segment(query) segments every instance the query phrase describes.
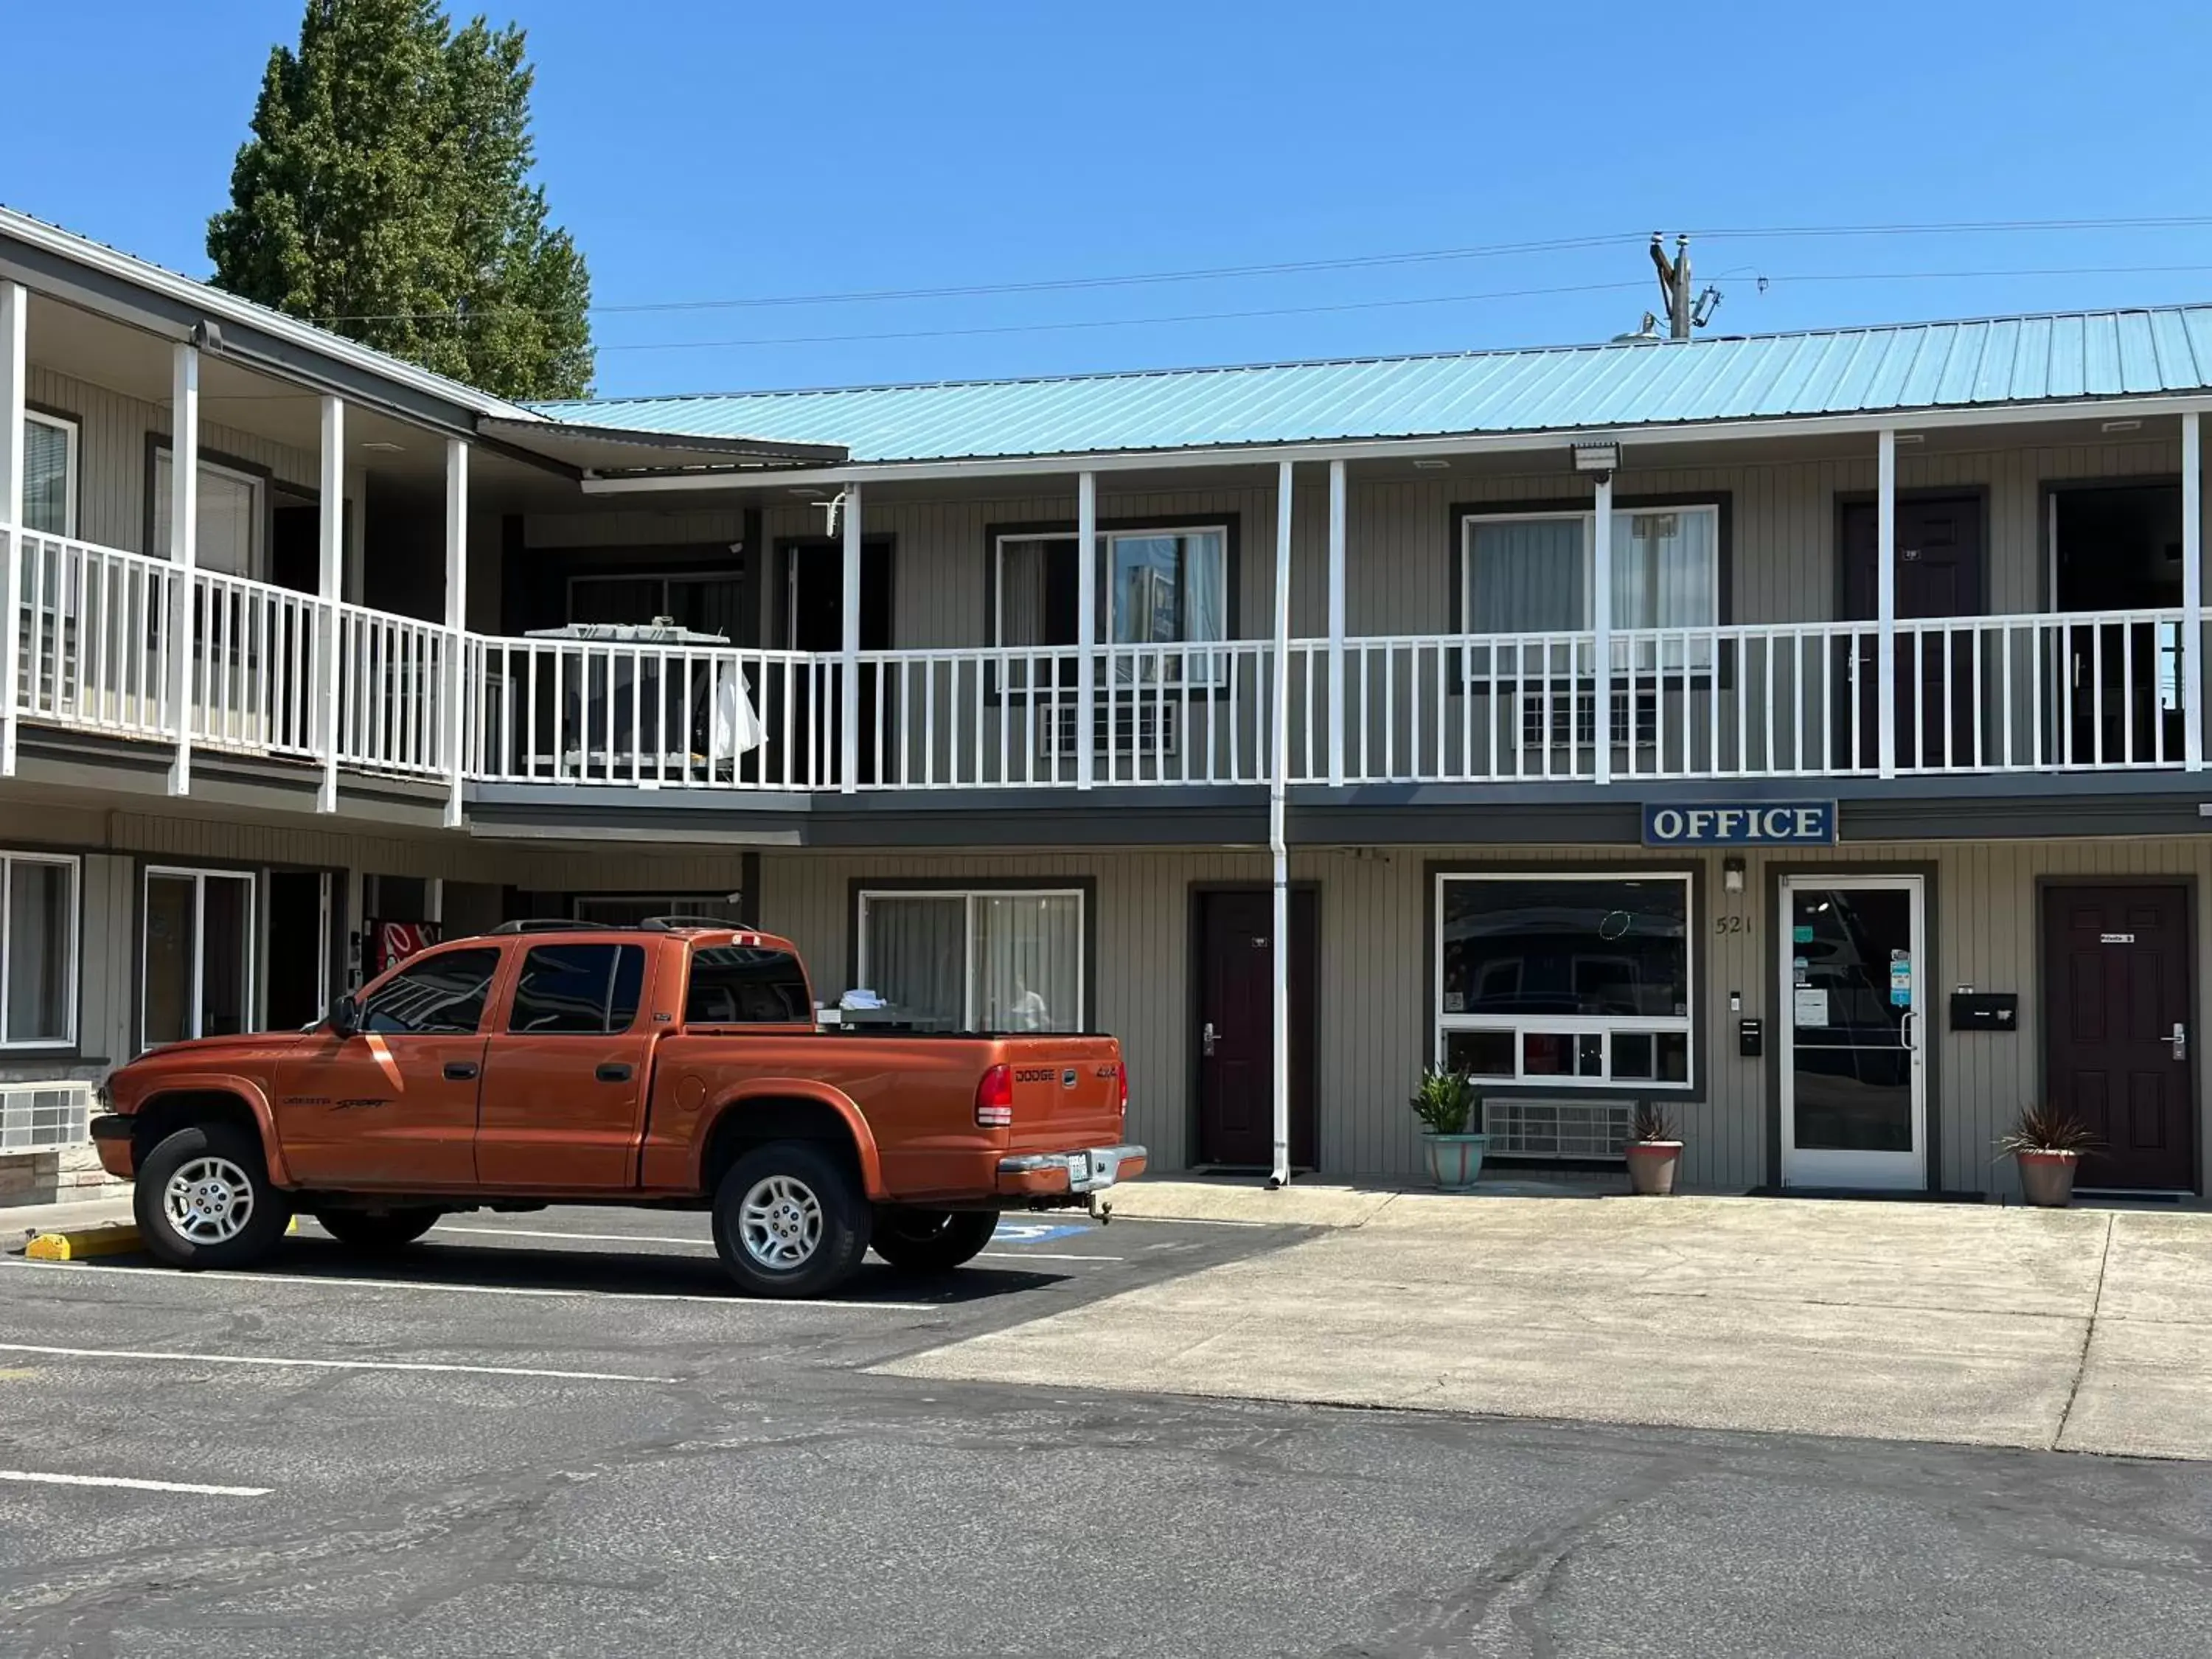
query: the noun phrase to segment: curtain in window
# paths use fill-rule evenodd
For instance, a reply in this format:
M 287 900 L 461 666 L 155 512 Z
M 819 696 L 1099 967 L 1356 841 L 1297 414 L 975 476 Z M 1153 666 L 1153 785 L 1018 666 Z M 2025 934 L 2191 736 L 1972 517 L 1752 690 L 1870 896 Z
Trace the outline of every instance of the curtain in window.
M 198 482 L 196 566 L 240 576 L 254 577 L 261 492 L 257 480 L 203 464 Z M 168 557 L 173 550 L 171 459 L 168 450 L 156 452 L 155 475 L 155 551 L 159 556 Z
M 980 895 L 975 899 L 976 998 L 979 1029 L 998 1031 L 1074 1031 L 1081 1029 L 1081 899 L 1076 895 Z
M 1049 639 L 1047 579 L 1047 563 L 1058 543 L 1024 539 L 1003 542 L 1000 550 L 1000 644 L 1012 647 L 1066 642 Z
M 9 1042 L 64 1042 L 70 1037 L 70 960 L 74 902 L 74 868 L 65 865 L 26 860 L 9 864 L 5 935 L 7 994 L 4 1037 Z
M 1613 549 L 1613 624 L 1618 629 L 1641 629 L 1709 626 L 1715 622 L 1716 514 L 1705 511 L 1624 512 L 1614 514 Z
M 866 972 L 872 989 L 926 1029 L 959 1030 L 965 1024 L 965 898 L 958 896 L 869 896 L 864 906 Z
M 72 480 L 69 477 L 70 433 L 69 428 L 33 419 L 25 422 L 25 460 L 24 520 L 26 528 L 54 535 L 70 534 Z
M 1468 522 L 1467 630 L 1474 633 L 1577 631 L 1587 625 L 1582 519 L 1577 518 L 1487 521 L 1473 518 Z

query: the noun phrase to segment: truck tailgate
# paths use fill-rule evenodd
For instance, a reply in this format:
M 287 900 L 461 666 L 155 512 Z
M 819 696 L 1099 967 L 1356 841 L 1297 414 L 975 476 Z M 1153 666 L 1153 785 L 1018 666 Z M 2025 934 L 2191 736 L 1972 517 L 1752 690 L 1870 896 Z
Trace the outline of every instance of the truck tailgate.
M 1026 1036 L 1001 1039 L 1002 1060 L 1012 1071 L 1013 1109 L 1006 1146 L 1012 1152 L 1068 1150 L 1119 1144 L 1122 1134 L 1123 1076 L 1118 1042 L 1106 1036 Z

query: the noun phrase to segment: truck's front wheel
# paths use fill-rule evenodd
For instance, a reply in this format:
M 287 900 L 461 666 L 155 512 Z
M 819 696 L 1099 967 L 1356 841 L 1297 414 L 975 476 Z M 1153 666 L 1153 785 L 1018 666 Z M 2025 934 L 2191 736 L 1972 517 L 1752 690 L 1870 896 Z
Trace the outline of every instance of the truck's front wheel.
M 757 1147 L 734 1162 L 717 1187 L 713 1215 L 716 1249 L 732 1276 L 750 1294 L 781 1298 L 827 1295 L 858 1269 L 870 1243 L 870 1210 L 849 1175 L 823 1148 L 794 1139 Z
M 876 1212 L 872 1243 L 878 1255 L 892 1266 L 914 1273 L 934 1273 L 951 1271 L 970 1261 L 985 1248 L 994 1235 L 1000 1216 L 994 1212 L 954 1212 L 883 1206 Z
M 282 1237 L 290 1216 L 284 1200 L 269 1182 L 258 1140 L 232 1124 L 216 1123 L 179 1128 L 156 1144 L 138 1165 L 132 1204 L 142 1239 L 151 1254 L 171 1265 L 185 1268 L 228 1268 L 246 1266 L 264 1256 Z

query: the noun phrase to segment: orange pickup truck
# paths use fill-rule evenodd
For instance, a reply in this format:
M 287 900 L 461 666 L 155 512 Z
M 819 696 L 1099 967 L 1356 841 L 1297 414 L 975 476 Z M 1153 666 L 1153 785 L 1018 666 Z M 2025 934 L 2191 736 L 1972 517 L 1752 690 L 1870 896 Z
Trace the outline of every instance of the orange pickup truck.
M 520 922 L 419 954 L 332 1006 L 328 1019 L 305 1030 L 198 1040 L 159 1047 L 112 1072 L 92 1133 L 107 1170 L 136 1181 L 136 1214 L 148 1249 L 177 1267 L 236 1267 L 271 1249 L 295 1212 L 308 1212 L 338 1240 L 368 1251 L 401 1248 L 456 1210 L 529 1210 L 557 1202 L 710 1210 L 720 1257 L 742 1289 L 765 1297 L 822 1296 L 849 1277 L 871 1247 L 894 1266 L 919 1272 L 950 1271 L 982 1249 L 1001 1210 L 1085 1206 L 1102 1213 L 1109 1188 L 1144 1170 L 1146 1149 L 1122 1143 L 1127 1079 L 1117 1042 L 1105 1036 L 831 1032 L 819 1028 L 804 965 L 787 941 L 727 923 L 665 917 L 631 928 Z

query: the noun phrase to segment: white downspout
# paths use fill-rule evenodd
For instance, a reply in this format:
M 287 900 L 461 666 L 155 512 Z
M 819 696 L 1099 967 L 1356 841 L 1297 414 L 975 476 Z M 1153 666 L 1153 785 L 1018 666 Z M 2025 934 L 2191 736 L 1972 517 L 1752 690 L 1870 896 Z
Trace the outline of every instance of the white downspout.
M 1272 668 L 1269 831 L 1273 895 L 1273 1165 L 1268 1188 L 1282 1188 L 1290 1179 L 1291 1106 L 1289 970 L 1291 945 L 1285 821 L 1289 741 L 1288 722 L 1290 599 L 1293 463 L 1279 463 Z

